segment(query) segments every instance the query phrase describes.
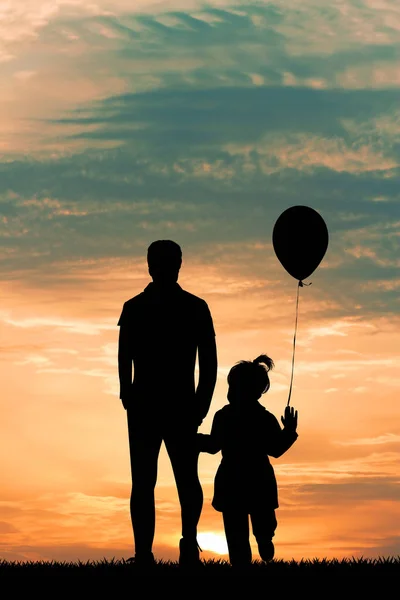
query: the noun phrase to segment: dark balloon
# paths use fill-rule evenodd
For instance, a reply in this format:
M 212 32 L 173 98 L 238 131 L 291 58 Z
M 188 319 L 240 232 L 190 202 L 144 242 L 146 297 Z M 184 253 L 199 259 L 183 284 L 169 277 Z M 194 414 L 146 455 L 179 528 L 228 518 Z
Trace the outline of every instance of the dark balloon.
M 327 226 L 319 213 L 310 207 L 300 205 L 288 208 L 278 218 L 274 226 L 272 239 L 275 252 L 280 262 L 289 274 L 300 281 L 309 277 L 315 270 L 321 262 L 327 250 L 329 238 Z

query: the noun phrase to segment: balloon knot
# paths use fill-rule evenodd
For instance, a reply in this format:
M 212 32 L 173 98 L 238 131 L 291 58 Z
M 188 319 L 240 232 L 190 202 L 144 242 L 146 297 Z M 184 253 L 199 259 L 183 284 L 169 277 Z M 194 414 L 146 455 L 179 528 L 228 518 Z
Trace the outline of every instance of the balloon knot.
M 313 283 L 311 282 L 307 284 L 300 280 L 299 283 L 299 287 L 309 286 Z

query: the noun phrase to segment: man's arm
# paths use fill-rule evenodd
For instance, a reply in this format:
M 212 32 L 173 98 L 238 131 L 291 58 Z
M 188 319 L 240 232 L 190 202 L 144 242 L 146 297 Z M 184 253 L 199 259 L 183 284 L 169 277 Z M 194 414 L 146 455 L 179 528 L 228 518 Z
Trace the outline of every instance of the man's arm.
M 118 353 L 118 367 L 120 386 L 120 398 L 125 409 L 127 409 L 129 400 L 130 398 L 132 382 L 132 357 L 129 342 L 129 329 L 125 326 L 120 326 Z
M 196 392 L 196 397 L 197 409 L 199 421 L 199 425 L 206 416 L 209 410 L 215 387 L 217 378 L 217 369 L 218 365 L 217 358 L 217 353 L 215 337 L 210 335 L 199 343 L 198 348 L 199 376 Z

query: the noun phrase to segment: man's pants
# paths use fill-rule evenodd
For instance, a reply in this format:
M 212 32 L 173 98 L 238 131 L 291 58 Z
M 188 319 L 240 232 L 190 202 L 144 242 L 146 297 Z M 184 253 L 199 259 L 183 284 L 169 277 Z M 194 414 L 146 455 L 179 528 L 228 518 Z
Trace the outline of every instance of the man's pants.
M 196 441 L 197 427 L 191 423 L 185 424 L 149 415 L 139 415 L 129 409 L 127 410 L 128 424 L 132 485 L 130 506 L 135 545 L 135 554 L 151 553 L 155 530 L 155 500 L 154 491 L 157 479 L 157 471 L 159 452 L 163 440 L 165 444 L 172 466 L 181 507 L 182 537 L 196 539 L 198 522 L 201 514 L 203 502 L 203 494 L 198 475 L 198 454 Z

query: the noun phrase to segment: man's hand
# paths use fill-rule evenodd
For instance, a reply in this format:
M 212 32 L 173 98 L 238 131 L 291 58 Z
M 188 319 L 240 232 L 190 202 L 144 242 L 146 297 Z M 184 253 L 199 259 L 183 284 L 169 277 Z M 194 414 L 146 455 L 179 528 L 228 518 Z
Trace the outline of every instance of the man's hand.
M 125 326 L 120 326 L 118 353 L 118 368 L 120 388 L 120 398 L 126 411 L 130 402 L 132 389 L 132 357 L 130 345 L 130 335 L 129 328 Z
M 211 404 L 211 399 L 209 395 L 204 393 L 197 387 L 195 398 L 194 418 L 197 426 L 200 427 L 203 421 L 206 417 L 208 413 L 210 404 Z
M 284 416 L 280 417 L 283 425 L 285 429 L 292 431 L 296 431 L 297 427 L 298 417 L 298 411 L 293 408 L 294 407 L 286 406 Z
M 196 418 L 196 426 L 199 427 L 201 426 L 203 422 L 203 418 L 199 416 L 199 417 Z
M 215 336 L 209 336 L 198 344 L 199 375 L 198 384 L 196 390 L 195 398 L 198 427 L 202 422 L 207 416 L 211 403 L 215 387 L 217 376 L 217 356 Z
M 125 389 L 121 391 L 120 395 L 120 399 L 122 403 L 125 410 L 127 410 L 130 405 L 131 405 L 132 399 L 132 390 L 130 385 L 130 389 Z
M 200 427 L 205 417 L 202 412 L 198 409 L 196 410 L 195 410 L 192 417 L 193 419 L 193 421 L 196 426 L 196 427 Z

